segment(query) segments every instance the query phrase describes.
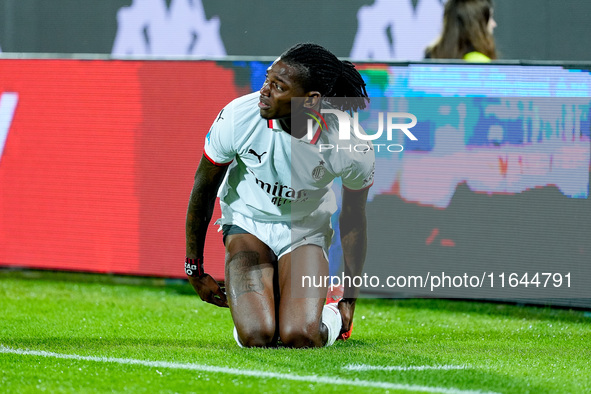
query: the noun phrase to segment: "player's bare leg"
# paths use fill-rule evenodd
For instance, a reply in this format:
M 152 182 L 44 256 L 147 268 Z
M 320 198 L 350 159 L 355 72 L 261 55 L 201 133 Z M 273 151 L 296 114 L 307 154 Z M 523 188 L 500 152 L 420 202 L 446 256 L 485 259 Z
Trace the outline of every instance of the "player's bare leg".
M 309 286 L 302 287 L 302 276 L 321 277 L 328 275 L 328 263 L 320 247 L 315 245 L 305 245 L 299 247 L 292 252 L 281 257 L 279 261 L 279 283 L 280 293 L 279 316 L 279 330 L 282 343 L 290 347 L 300 348 L 307 347 L 320 347 L 326 344 L 328 335 L 327 328 L 322 322 L 322 313 L 328 287 L 322 286 L 318 288 Z
M 270 249 L 256 237 L 250 234 L 234 234 L 226 237 L 226 258 L 225 281 L 228 300 L 232 316 L 238 335 L 241 344 L 246 347 L 263 347 L 276 346 L 278 337 L 276 318 L 276 310 L 274 284 L 274 275 L 276 275 L 276 257 Z

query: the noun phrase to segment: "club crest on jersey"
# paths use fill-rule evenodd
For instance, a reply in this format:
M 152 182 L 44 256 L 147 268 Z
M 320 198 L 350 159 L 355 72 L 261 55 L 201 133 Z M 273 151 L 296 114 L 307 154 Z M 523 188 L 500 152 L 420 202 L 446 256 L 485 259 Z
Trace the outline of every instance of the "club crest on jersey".
M 317 181 L 321 180 L 324 176 L 326 172 L 326 168 L 324 166 L 325 162 L 321 160 L 319 163 L 319 165 L 315 167 L 312 171 L 312 178 L 316 181 Z

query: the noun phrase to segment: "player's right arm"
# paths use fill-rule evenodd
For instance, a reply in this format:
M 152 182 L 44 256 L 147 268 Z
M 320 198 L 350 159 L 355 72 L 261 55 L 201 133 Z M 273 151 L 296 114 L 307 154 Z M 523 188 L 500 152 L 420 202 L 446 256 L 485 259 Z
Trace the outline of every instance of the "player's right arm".
M 234 140 L 234 106 L 233 102 L 220 111 L 213 123 L 205 139 L 203 154 L 196 172 L 188 206 L 186 220 L 186 255 L 188 262 L 185 263 L 186 272 L 193 287 L 203 301 L 222 307 L 228 307 L 226 296 L 216 281 L 203 271 L 203 255 L 207 229 L 211 219 L 213 212 L 218 190 L 230 165 L 236 156 L 236 152 Z
M 207 229 L 212 216 L 218 189 L 224 177 L 228 167 L 213 164 L 203 155 L 196 172 L 194 184 L 190 196 L 186 218 L 186 255 L 188 259 L 202 260 Z M 203 301 L 222 307 L 228 307 L 226 296 L 216 281 L 208 274 L 203 272 L 199 275 L 187 275 L 190 283 Z

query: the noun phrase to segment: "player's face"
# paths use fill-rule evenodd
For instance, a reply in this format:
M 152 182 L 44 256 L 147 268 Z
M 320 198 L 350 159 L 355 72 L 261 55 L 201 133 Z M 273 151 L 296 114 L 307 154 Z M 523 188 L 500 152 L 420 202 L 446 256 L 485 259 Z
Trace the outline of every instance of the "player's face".
M 261 117 L 267 119 L 277 119 L 289 117 L 291 113 L 291 97 L 304 97 L 305 91 L 297 81 L 297 73 L 294 68 L 278 59 L 267 69 L 266 79 L 260 91 L 260 100 L 258 105 Z

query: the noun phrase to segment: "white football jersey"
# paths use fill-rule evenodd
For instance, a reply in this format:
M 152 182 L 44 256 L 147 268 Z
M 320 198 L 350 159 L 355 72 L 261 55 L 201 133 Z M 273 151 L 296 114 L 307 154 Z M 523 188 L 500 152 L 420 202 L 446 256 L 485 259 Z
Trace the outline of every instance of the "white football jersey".
M 256 92 L 233 100 L 218 115 L 206 137 L 204 152 L 207 159 L 216 165 L 229 165 L 226 177 L 219 191 L 223 217 L 220 224 L 232 224 L 233 211 L 257 221 L 272 222 L 285 222 L 316 218 L 321 221 L 327 221 L 337 208 L 336 201 L 331 185 L 336 177 L 341 177 L 343 186 L 352 190 L 361 190 L 372 185 L 375 165 L 374 151 L 369 141 L 362 141 L 353 135 L 350 141 L 338 141 L 338 126 L 336 115 L 326 116 L 327 129 L 318 128 L 310 141 L 306 135 L 299 140 L 283 130 L 277 120 L 266 120 L 260 116 L 258 105 L 260 93 Z M 320 146 L 334 146 L 321 152 Z M 358 151 L 362 144 L 370 149 Z

